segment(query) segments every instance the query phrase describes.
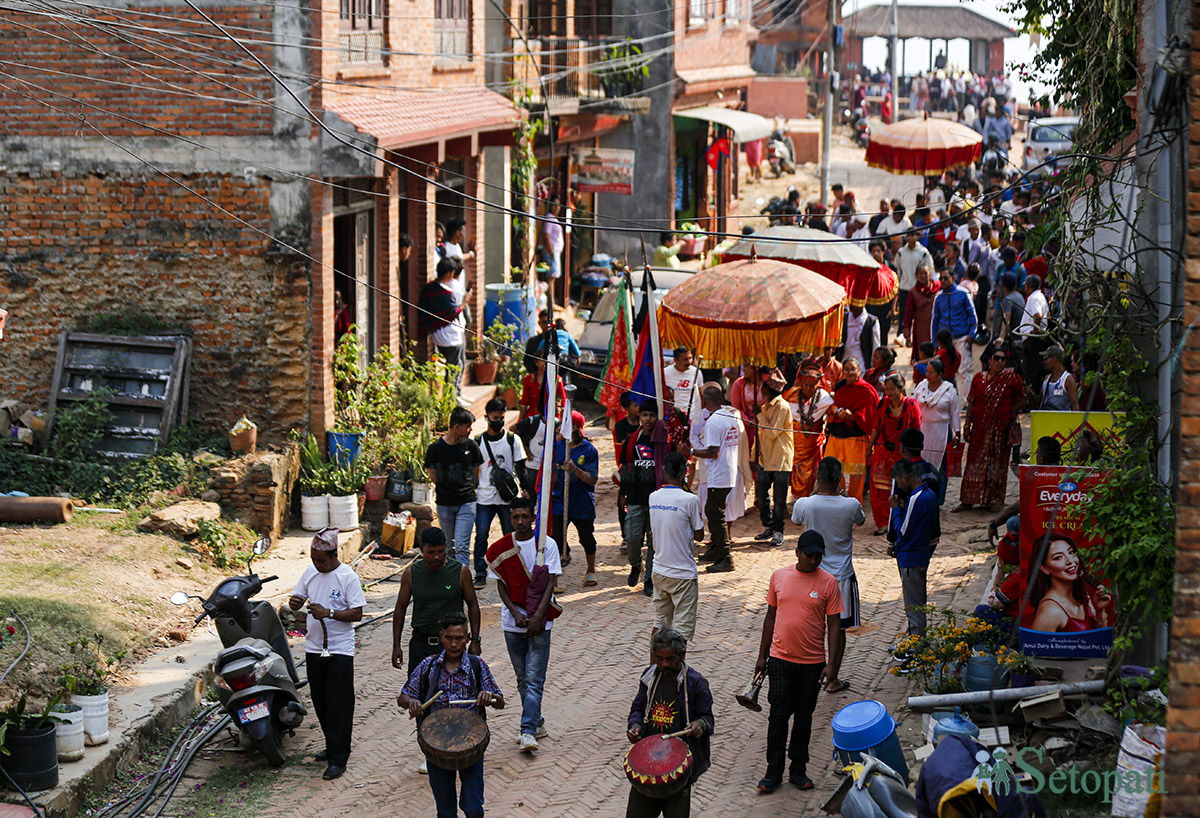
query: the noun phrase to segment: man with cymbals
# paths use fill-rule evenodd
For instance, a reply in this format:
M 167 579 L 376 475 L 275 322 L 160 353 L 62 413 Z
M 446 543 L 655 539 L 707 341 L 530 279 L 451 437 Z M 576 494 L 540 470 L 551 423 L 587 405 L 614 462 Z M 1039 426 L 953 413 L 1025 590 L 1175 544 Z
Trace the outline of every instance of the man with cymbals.
M 445 614 L 440 623 L 442 651 L 421 661 L 414 670 L 397 699 L 399 706 L 420 722 L 424 717 L 427 703 L 430 713 L 447 708 L 472 709 L 486 719 L 485 706 L 501 710 L 505 705 L 504 698 L 487 664 L 479 657 L 467 653 L 468 630 L 466 617 L 458 611 Z M 456 770 L 441 767 L 434 758 L 428 758 L 428 775 L 439 818 L 458 815 L 459 805 L 468 818 L 484 818 L 484 802 L 483 756 L 477 762 L 457 771 L 461 782 L 461 795 L 456 790 Z
M 843 607 L 838 583 L 835 577 L 820 568 L 825 551 L 824 537 L 815 531 L 807 530 L 799 538 L 795 551 L 796 564 L 773 571 L 769 582 L 766 613 L 755 671 L 756 676 L 766 673 L 769 683 L 769 717 L 767 737 L 767 772 L 757 786 L 761 792 L 774 792 L 782 783 L 786 757 L 791 760 L 789 781 L 800 790 L 813 790 L 814 784 L 807 774 L 812 717 L 820 690 L 838 678 L 844 647 L 844 637 L 840 624 Z M 795 717 L 789 742 L 788 724 Z
M 693 757 L 687 785 L 675 794 L 661 798 L 652 797 L 631 786 L 625 818 L 686 818 L 690 813 L 691 786 L 710 766 L 710 736 L 714 733 L 713 700 L 707 680 L 685 662 L 687 642 L 681 634 L 669 628 L 655 633 L 651 639 L 652 663 L 643 673 L 628 718 L 627 738 L 634 745 L 647 736 L 660 735 L 682 737 Z M 634 768 L 638 761 L 637 747 L 631 749 L 626 765 L 627 775 L 646 774 L 653 776 L 658 771 Z M 668 776 L 672 771 L 662 770 Z

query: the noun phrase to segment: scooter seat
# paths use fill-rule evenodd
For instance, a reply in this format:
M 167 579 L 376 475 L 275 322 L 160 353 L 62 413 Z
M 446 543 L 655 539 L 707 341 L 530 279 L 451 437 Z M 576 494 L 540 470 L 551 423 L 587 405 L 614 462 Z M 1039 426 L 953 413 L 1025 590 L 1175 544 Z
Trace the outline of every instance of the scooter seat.
M 244 639 L 235 645 L 221 651 L 218 655 L 216 663 L 217 667 L 223 667 L 239 659 L 249 659 L 260 660 L 268 657 L 271 653 L 270 647 L 259 640 L 249 639 Z

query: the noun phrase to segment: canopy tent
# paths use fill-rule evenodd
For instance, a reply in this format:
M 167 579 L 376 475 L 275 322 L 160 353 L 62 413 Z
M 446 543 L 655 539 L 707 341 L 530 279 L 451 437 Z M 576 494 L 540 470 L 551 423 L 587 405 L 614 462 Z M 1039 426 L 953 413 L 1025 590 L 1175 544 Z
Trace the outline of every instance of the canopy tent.
M 742 143 L 767 138 L 774 129 L 773 123 L 764 117 L 752 113 L 719 106 L 704 106 L 695 108 L 673 111 L 672 116 L 702 120 L 722 125 L 730 129 L 735 142 Z
M 792 263 L 764 259 L 730 262 L 704 270 L 672 289 L 664 298 L 657 315 L 662 347 L 685 346 L 702 356 L 707 366 L 732 366 L 740 364 L 775 365 L 779 353 L 806 352 L 815 354 L 841 343 L 845 291 L 837 282 Z

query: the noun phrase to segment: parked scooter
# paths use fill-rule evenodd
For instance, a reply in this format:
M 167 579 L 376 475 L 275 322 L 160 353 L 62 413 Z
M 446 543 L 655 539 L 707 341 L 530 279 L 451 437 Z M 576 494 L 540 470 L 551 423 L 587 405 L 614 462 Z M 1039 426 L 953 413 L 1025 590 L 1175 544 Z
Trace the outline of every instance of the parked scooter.
M 283 732 L 293 734 L 308 712 L 299 700 L 297 689 L 307 682 L 300 682 L 282 622 L 273 606 L 262 600 L 251 602 L 251 598 L 261 591 L 264 583 L 276 580 L 277 576 L 259 578 L 247 564 L 248 575 L 224 579 L 206 598 L 189 595 L 181 591 L 171 595 L 172 604 L 183 605 L 192 598 L 201 600 L 203 611 L 194 621 L 197 626 L 208 616 L 214 622 L 223 647 L 213 664 L 221 703 L 239 731 L 239 742 L 246 748 L 256 746 L 271 765 L 277 767 L 284 763 Z M 269 548 L 270 539 L 263 538 L 254 543 L 253 554 L 260 557 Z
M 827 813 L 840 815 L 844 818 L 915 818 L 918 814 L 917 803 L 900 774 L 869 753 L 863 752 L 863 762 L 851 764 L 837 791 L 820 807 Z
M 870 141 L 870 130 L 868 116 L 864 107 L 852 112 L 850 124 L 854 143 L 859 147 L 866 148 Z
M 995 140 L 990 140 L 983 152 L 980 161 L 980 171 L 985 178 L 995 175 L 1003 174 L 1006 170 L 1009 162 L 1009 155 L 1008 150 Z
M 776 179 L 785 172 L 794 173 L 796 169 L 791 140 L 782 129 L 776 129 L 771 135 L 765 147 L 770 168 Z

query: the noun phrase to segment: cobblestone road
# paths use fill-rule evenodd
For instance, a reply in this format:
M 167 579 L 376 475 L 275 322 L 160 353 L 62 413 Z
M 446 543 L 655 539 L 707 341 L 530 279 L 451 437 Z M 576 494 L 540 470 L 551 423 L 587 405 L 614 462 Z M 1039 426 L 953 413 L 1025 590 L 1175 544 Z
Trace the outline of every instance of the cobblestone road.
M 550 736 L 533 757 L 517 752 L 519 705 L 490 716 L 492 740 L 485 762 L 487 810 L 491 816 L 623 816 L 629 786 L 621 768 L 626 714 L 647 658 L 647 640 L 653 617 L 650 599 L 626 586 L 611 484 L 611 436 L 596 428 L 591 431 L 601 453 L 598 587 L 583 589 L 582 553 L 570 567 L 561 599 L 566 610 L 554 627 L 544 711 Z M 789 523 L 787 548 L 773 549 L 752 543 L 758 520 L 747 516 L 734 525 L 736 572 L 701 576 L 700 613 L 689 662 L 707 677 L 714 693 L 716 726 L 711 769 L 699 780 L 693 799 L 695 814 L 751 816 L 817 815 L 817 805 L 837 786 L 831 763 L 830 719 L 838 709 L 859 698 L 878 698 L 900 719 L 908 684 L 889 674 L 889 647 L 902 624 L 899 578 L 881 537 L 860 536 L 854 550 L 865 624 L 860 634 L 849 636 L 842 676 L 852 684 L 850 691 L 822 696 L 814 719 L 810 772 L 818 788 L 805 794 L 786 786 L 772 795 L 761 795 L 753 788 L 765 769 L 766 713 L 753 713 L 737 705 L 733 697 L 749 680 L 757 648 L 770 572 L 793 561 L 791 548 L 799 529 Z M 390 621 L 363 629 L 356 667 L 358 699 L 354 731 L 354 752 L 345 777 L 332 783 L 319 779 L 320 766 L 309 760 L 284 768 L 268 814 L 274 816 L 382 816 L 434 814 L 427 779 L 415 772 L 421 758 L 409 720 L 399 714 L 394 699 L 404 683 L 401 672 L 390 668 Z M 945 534 L 929 572 L 930 601 L 965 608 L 977 604 L 987 578 L 988 560 L 969 536 L 987 518 L 978 514 L 943 515 Z M 498 598 L 491 584 L 482 594 L 484 655 L 512 703 L 516 686 L 498 623 Z M 308 720 L 291 744 L 293 754 L 313 753 L 322 746 L 315 718 Z M 396 585 L 376 585 L 368 609 L 390 608 Z

